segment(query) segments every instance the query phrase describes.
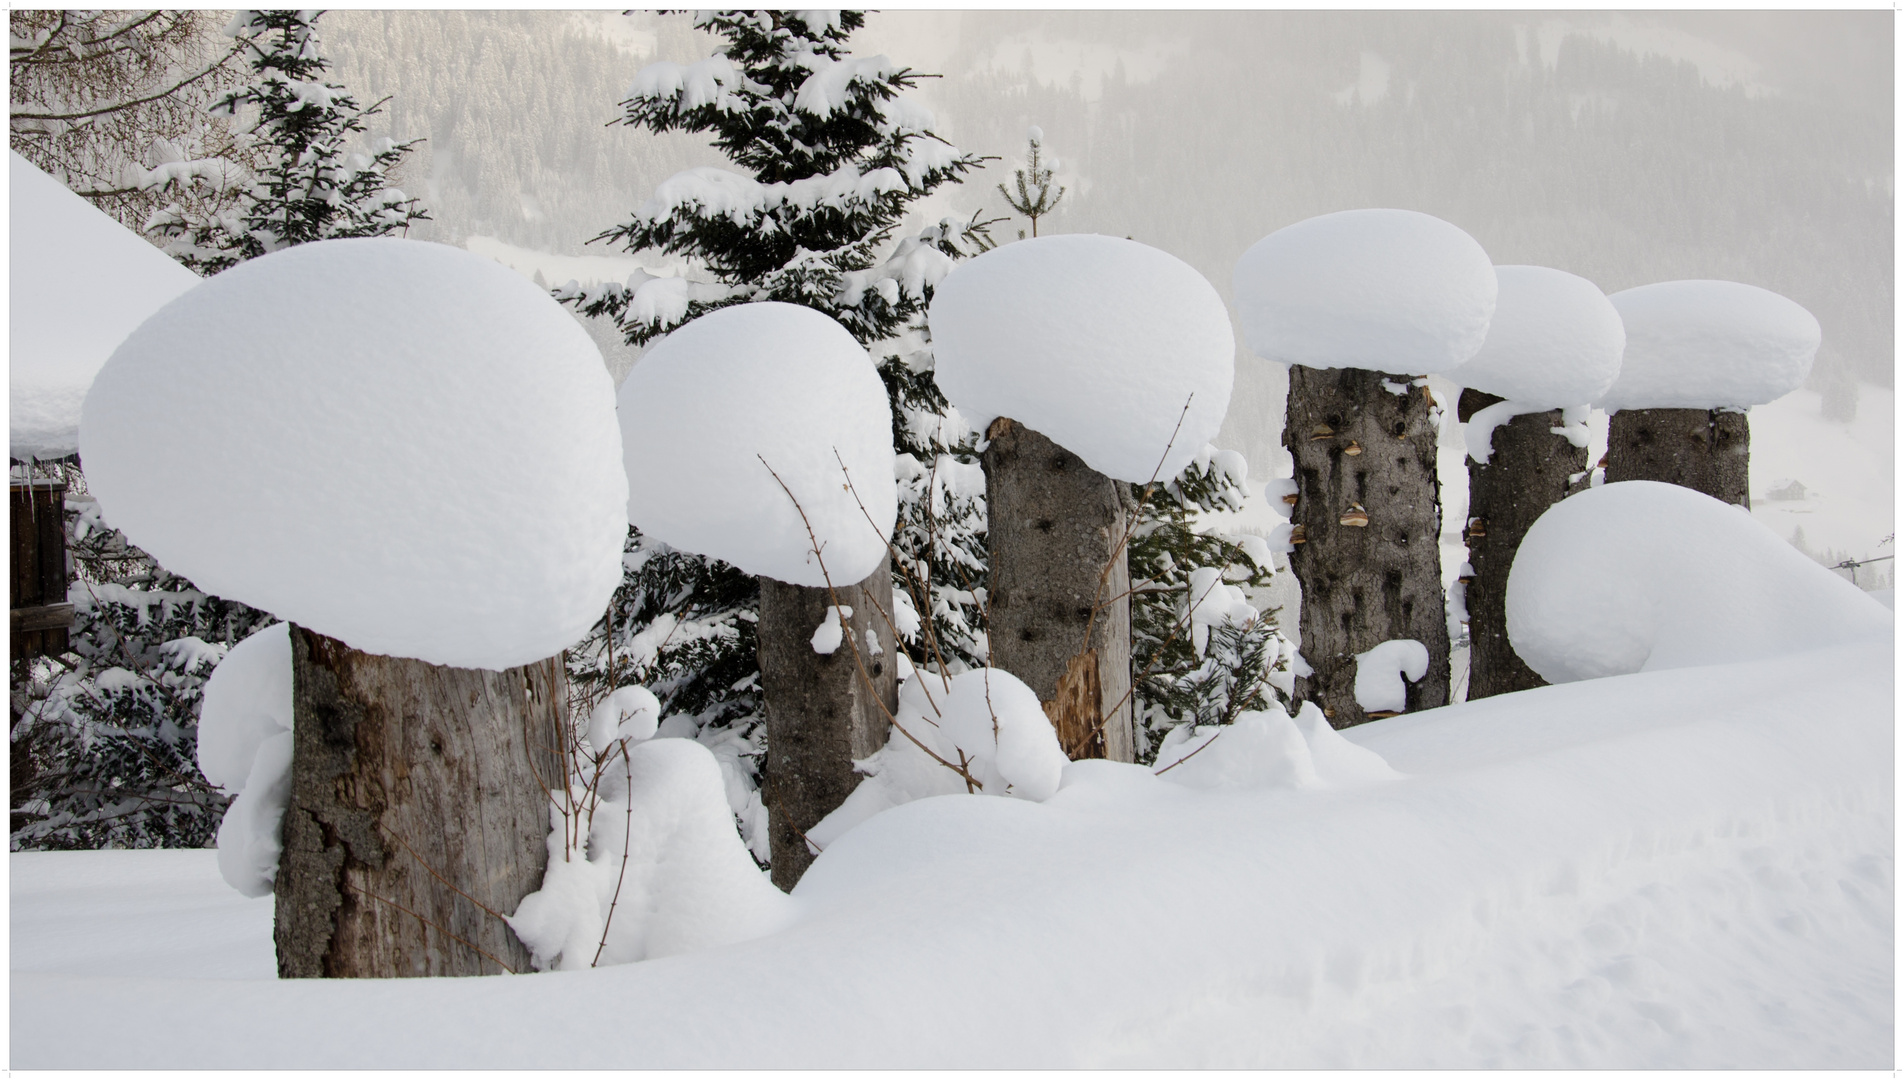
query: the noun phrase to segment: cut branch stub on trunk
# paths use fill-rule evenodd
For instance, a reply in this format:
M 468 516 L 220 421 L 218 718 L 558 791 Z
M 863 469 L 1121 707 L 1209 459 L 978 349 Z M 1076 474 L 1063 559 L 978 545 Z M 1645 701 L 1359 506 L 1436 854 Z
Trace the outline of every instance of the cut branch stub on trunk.
M 565 687 L 562 665 L 553 659 L 500 672 L 430 665 L 424 661 L 368 654 L 294 624 L 291 631 L 295 716 L 291 801 L 285 816 L 284 851 L 276 880 L 276 939 L 280 977 L 398 977 L 471 975 L 529 971 L 529 955 L 502 918 L 541 883 L 549 828 L 550 787 L 563 785 Z

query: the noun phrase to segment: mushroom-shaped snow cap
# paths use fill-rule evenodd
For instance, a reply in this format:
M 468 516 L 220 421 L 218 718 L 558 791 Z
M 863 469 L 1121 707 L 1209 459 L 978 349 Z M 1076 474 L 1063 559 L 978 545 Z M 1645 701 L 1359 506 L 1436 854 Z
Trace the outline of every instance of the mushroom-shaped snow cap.
M 355 238 L 310 243 L 253 259 L 206 280 L 158 311 L 125 341 L 101 370 L 84 405 L 78 435 L 89 482 L 106 519 L 159 561 L 209 593 L 252 605 L 364 651 L 459 667 L 501 669 L 550 657 L 587 634 L 620 582 L 625 498 L 612 382 L 588 333 L 544 291 L 497 263 L 447 245 L 390 238 Z
M 855 584 L 871 574 L 886 553 L 897 510 L 891 409 L 886 391 L 865 349 L 836 320 L 805 306 L 763 301 L 722 308 L 687 323 L 656 343 L 632 369 L 618 395 L 629 489 L 628 520 L 647 534 L 677 548 L 729 562 L 747 573 L 808 587 Z
M 1500 294 L 1482 348 L 1470 361 L 1445 373 L 1452 382 L 1521 404 L 1550 409 L 1581 405 L 1598 400 L 1619 374 L 1626 333 L 1618 311 L 1595 284 L 1575 275 L 1548 267 L 1508 265 L 1495 268 Z
M 1682 280 L 1651 284 L 1615 293 L 1609 298 L 1624 320 L 1628 343 L 1619 377 L 1597 404 L 1609 413 L 1623 409 L 1744 407 L 1769 403 L 1803 384 L 1822 338 L 1819 324 L 1809 311 L 1784 296 L 1756 286 L 1717 280 Z
M 1234 292 L 1245 341 L 1260 358 L 1317 368 L 1351 367 L 1400 374 L 1425 375 L 1443 372 L 1469 361 L 1482 345 L 1496 303 L 1497 285 L 1493 265 L 1479 243 L 1458 227 L 1427 214 L 1395 209 L 1358 209 L 1313 217 L 1272 233 L 1246 251 L 1234 269 Z
M 74 453 L 81 405 L 96 373 L 127 335 L 161 306 L 198 284 L 198 276 L 10 150 L 11 213 L 10 346 L 10 454 L 18 460 L 57 458 Z
M 1212 285 L 1186 263 L 1162 251 L 1126 239 L 1069 233 L 1017 242 L 994 249 L 959 266 L 938 285 L 929 313 L 939 389 L 981 431 L 1000 416 L 1017 421 L 1069 450 L 1099 473 L 1133 483 L 1173 479 L 1215 435 L 1227 410 L 1233 382 L 1235 345 L 1227 311 Z

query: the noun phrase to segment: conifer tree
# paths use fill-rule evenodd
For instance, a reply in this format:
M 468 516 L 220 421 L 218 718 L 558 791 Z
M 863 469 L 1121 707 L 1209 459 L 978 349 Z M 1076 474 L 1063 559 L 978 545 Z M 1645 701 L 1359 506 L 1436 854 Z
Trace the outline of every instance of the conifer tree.
M 1027 217 L 1031 224 L 1031 237 L 1038 236 L 1038 220 L 1055 209 L 1067 189 L 1059 185 L 1054 195 L 1051 189 L 1055 160 L 1049 167 L 1044 164 L 1041 157 L 1043 135 L 1040 128 L 1033 126 L 1028 131 L 1028 169 L 1014 170 L 1015 195 L 1002 184 L 996 186 L 1006 202 L 1014 211 Z M 1020 239 L 1025 235 L 1021 229 Z
M 76 608 L 68 655 L 16 673 L 13 715 L 12 847 L 202 846 L 210 842 L 227 799 L 205 781 L 195 765 L 196 724 L 203 683 L 226 650 L 272 620 L 266 613 L 203 593 L 100 522 L 76 460 L 33 467 L 57 472 L 68 483 L 68 544 L 76 573 L 69 596 Z M 294 244 L 327 238 L 386 235 L 426 216 L 413 201 L 388 185 L 388 172 L 411 146 L 378 139 L 368 155 L 346 156 L 345 143 L 377 108 L 360 109 L 343 87 L 320 81 L 327 66 L 313 31 L 318 12 L 240 12 L 225 28 L 249 59 L 252 81 L 219 95 L 209 110 L 228 117 L 255 110 L 244 157 L 254 165 L 252 182 L 226 212 L 204 188 L 224 185 L 235 168 L 228 158 L 172 161 L 149 172 L 151 190 L 171 192 L 178 200 L 154 214 L 147 228 L 168 241 L 167 252 L 204 275 Z
M 212 114 L 231 118 L 259 144 L 264 161 L 234 213 L 201 215 L 176 202 L 152 215 L 145 229 L 167 240 L 166 251 L 200 273 L 213 274 L 250 258 L 313 240 L 390 235 L 428 217 L 415 201 L 390 184 L 390 173 L 416 143 L 396 143 L 385 136 L 370 141 L 367 153 L 347 153 L 347 140 L 368 130 L 364 120 L 378 112 L 382 101 L 361 108 L 344 87 L 323 80 L 330 63 L 320 55 L 315 26 L 320 11 L 241 11 L 224 30 L 241 42 L 252 73 L 250 83 L 220 95 L 208 108 Z M 158 189 L 201 181 L 189 162 L 153 171 L 148 185 Z
M 1165 735 L 1180 724 L 1231 724 L 1241 713 L 1287 705 L 1295 647 L 1281 635 L 1274 610 L 1223 621 L 1198 634 L 1189 609 L 1214 587 L 1193 581 L 1199 569 L 1214 569 L 1217 584 L 1246 588 L 1267 587 L 1272 576 L 1270 549 L 1261 538 L 1208 527 L 1198 515 L 1243 508 L 1246 476 L 1239 454 L 1230 463 L 1208 449 L 1173 481 L 1153 484 L 1142 497 L 1130 543 L 1133 689 L 1136 700 L 1136 761 L 1152 762 Z
M 983 662 L 984 491 L 971 433 L 937 391 L 923 317 L 934 287 L 959 257 L 987 247 L 984 221 L 947 218 L 892 243 L 910 204 L 981 164 L 932 133 L 930 114 L 903 95 L 924 76 L 879 57 L 854 58 L 845 43 L 865 22 L 862 12 L 725 12 L 701 13 L 694 24 L 726 40 L 721 52 L 692 64 L 653 63 L 637 74 L 621 122 L 653 132 L 705 132 L 741 171 L 700 167 L 672 176 L 623 224 L 596 237 L 629 251 L 688 257 L 690 275 L 658 278 L 639 271 L 627 283 L 556 291 L 585 314 L 611 319 L 631 345 L 641 345 L 722 305 L 769 300 L 808 305 L 836 319 L 874 354 L 893 400 L 900 492 L 894 573 L 898 626 L 912 662 L 958 670 Z M 756 582 L 723 563 L 668 549 L 631 530 L 624 584 L 598 634 L 571 652 L 571 683 L 599 694 L 624 682 L 645 682 L 659 695 L 672 733 L 696 735 L 730 765 L 729 796 L 756 857 L 766 859 L 765 822 L 755 789 L 764 736 L 752 632 L 759 597 Z M 933 620 L 933 636 L 908 624 L 908 612 Z

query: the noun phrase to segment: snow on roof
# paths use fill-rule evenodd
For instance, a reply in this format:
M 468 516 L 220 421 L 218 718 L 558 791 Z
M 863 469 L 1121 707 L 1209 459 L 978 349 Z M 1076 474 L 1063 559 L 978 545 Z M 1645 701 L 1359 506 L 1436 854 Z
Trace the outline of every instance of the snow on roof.
M 1746 407 L 1767 403 L 1795 390 L 1805 381 L 1822 337 L 1819 324 L 1809 311 L 1786 297 L 1762 288 L 1730 281 L 1684 280 L 1655 283 L 1619 292 L 1609 298 L 1626 323 L 1627 346 L 1620 376 L 1597 404 L 1610 413 L 1621 409 Z
M 10 354 L 10 456 L 20 460 L 63 457 L 76 450 L 80 405 L 96 373 L 119 343 L 153 311 L 200 282 L 195 274 L 10 150 L 11 215 Z
M 246 262 L 202 282 L 140 325 L 102 368 L 81 413 L 80 442 L 89 482 L 106 519 L 166 566 L 210 593 L 250 604 L 365 651 L 460 667 L 502 669 L 552 656 L 587 634 L 621 580 L 625 493 L 611 381 L 587 332 L 542 290 L 500 264 L 448 245 L 381 237 L 308 243 Z
M 1513 649 L 1537 674 L 1554 683 L 1664 669 L 1751 661 L 1891 633 L 1892 615 L 1852 584 L 1811 560 L 1746 512 L 1688 488 L 1650 481 L 1627 481 L 1582 491 L 1549 508 L 1529 529 L 1515 557 L 1505 591 L 1507 629 Z
M 1260 358 L 1318 368 L 1351 367 L 1409 375 L 1439 374 L 1466 362 L 1481 348 L 1496 303 L 1497 285 L 1493 265 L 1479 243 L 1455 225 L 1423 213 L 1391 209 L 1357 209 L 1313 217 L 1272 233 L 1247 250 L 1234 268 L 1234 292 L 1244 339 Z
M 865 350 L 837 322 L 812 308 L 766 301 L 723 308 L 692 321 L 658 341 L 633 368 L 619 390 L 619 412 L 628 481 L 627 520 L 648 534 L 676 548 L 722 559 L 746 572 L 804 586 L 849 585 L 865 579 L 885 555 L 897 512 L 891 410 L 886 390 Z
M 1211 283 L 1173 255 L 1126 239 L 1096 235 L 1059 235 L 1006 244 L 959 266 L 938 285 L 930 312 L 938 386 L 981 432 L 1000 415 L 1022 423 L 1081 457 L 1090 467 L 1115 479 L 1138 482 L 1173 479 L 1217 432 L 1228 407 L 1234 374 L 1234 341 L 1226 308 Z
M 1584 404 L 1600 397 L 1619 374 L 1626 333 L 1619 313 L 1594 283 L 1565 271 L 1539 266 L 1508 265 L 1495 268 L 1499 289 L 1496 307 L 1481 349 L 1470 361 L 1443 374 L 1451 381 L 1518 403 L 1549 409 Z

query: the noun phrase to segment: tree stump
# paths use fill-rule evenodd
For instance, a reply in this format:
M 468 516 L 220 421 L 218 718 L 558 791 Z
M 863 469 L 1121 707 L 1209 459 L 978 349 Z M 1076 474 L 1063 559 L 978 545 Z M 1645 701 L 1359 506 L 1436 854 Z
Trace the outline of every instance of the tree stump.
M 530 954 L 501 919 L 542 882 L 549 831 L 550 788 L 564 785 L 566 685 L 559 657 L 500 672 L 439 666 L 412 659 L 368 654 L 293 624 L 294 730 L 291 801 L 283 825 L 284 849 L 275 883 L 277 965 L 283 978 L 456 976 L 530 971 Z
M 1469 522 L 1464 530 L 1474 573 L 1466 588 L 1470 643 L 1469 700 L 1548 685 L 1515 654 L 1506 635 L 1505 586 L 1517 551 L 1528 529 L 1542 513 L 1577 487 L 1572 478 L 1587 472 L 1587 450 L 1553 431 L 1564 422 L 1559 409 L 1517 416 L 1494 429 L 1489 463 L 1467 460 L 1470 483 Z M 1503 399 L 1468 388 L 1459 396 L 1458 417 L 1464 424 L 1478 411 Z
M 1132 693 L 1128 553 L 1126 535 L 1135 509 L 1127 487 L 1089 468 L 1082 459 L 1021 424 L 1000 417 L 986 434 L 990 444 L 980 457 L 986 477 L 990 569 L 988 629 L 990 663 L 1018 677 L 1036 693 L 1057 730 L 1060 743 L 1070 758 L 1103 758 L 1127 762 L 1135 760 Z
M 1436 465 L 1436 429 L 1430 417 L 1430 395 L 1412 377 L 1351 368 L 1321 369 L 1292 365 L 1284 443 L 1294 458 L 1298 498 L 1291 520 L 1302 532 L 1289 561 L 1301 585 L 1301 652 L 1314 674 L 1294 681 L 1297 700 L 1317 702 L 1333 727 L 1342 728 L 1370 720 L 1354 698 L 1355 656 L 1389 639 L 1419 640 L 1429 651 L 1429 670 L 1421 680 L 1407 685 L 1407 711 L 1441 707 L 1449 701 L 1449 643 L 1438 546 L 1440 519 Z
M 805 833 L 846 799 L 862 779 L 852 764 L 884 747 L 897 700 L 890 558 L 886 558 L 865 581 L 839 587 L 837 601 L 828 589 L 798 586 L 761 576 L 757 647 L 767 728 L 767 760 L 762 783 L 764 804 L 768 808 L 772 882 L 790 892 L 815 857 Z M 830 655 L 815 652 L 811 639 L 834 604 L 852 608 L 839 645 Z M 878 646 L 869 649 L 869 633 Z
M 1748 508 L 1749 424 L 1745 412 L 1722 409 L 1623 409 L 1611 415 L 1605 481 L 1652 480 L 1686 486 L 1728 503 Z

